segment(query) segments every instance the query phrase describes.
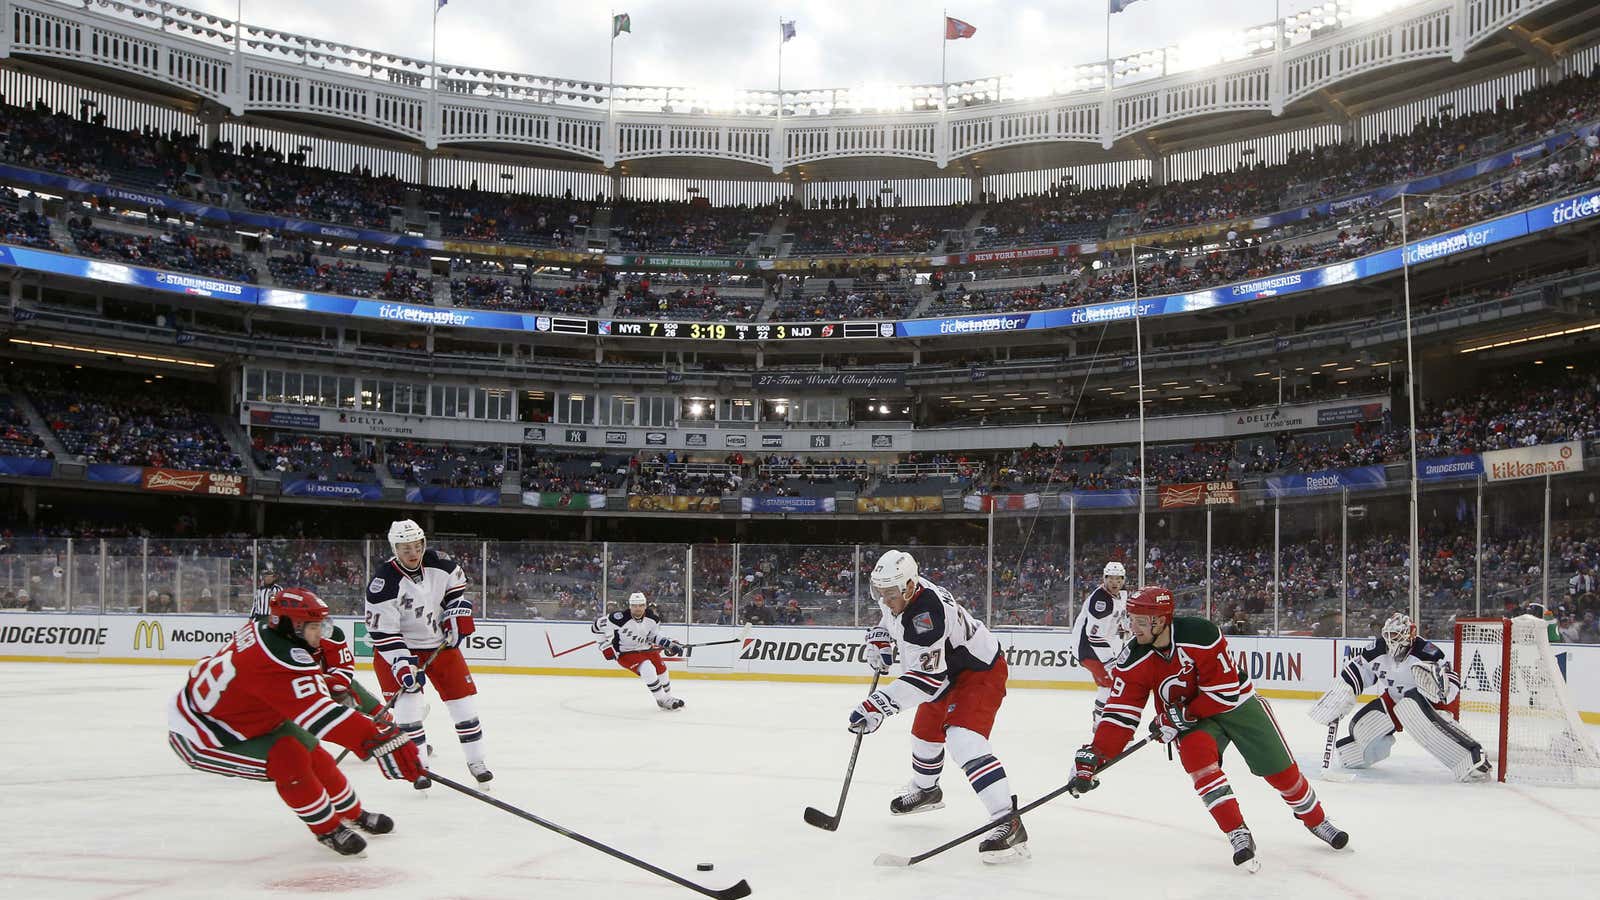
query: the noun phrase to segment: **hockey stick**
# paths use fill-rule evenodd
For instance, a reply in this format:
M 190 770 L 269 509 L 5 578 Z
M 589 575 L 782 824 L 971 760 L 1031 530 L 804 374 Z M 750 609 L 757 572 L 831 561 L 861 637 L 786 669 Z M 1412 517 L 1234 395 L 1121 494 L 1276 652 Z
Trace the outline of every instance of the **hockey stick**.
M 804 819 L 807 824 L 829 831 L 835 831 L 839 825 L 852 779 L 864 733 L 858 733 L 851 754 L 839 800 L 836 815 L 830 816 L 814 807 L 807 807 L 804 812 Z M 869 694 L 876 690 L 881 673 L 875 672 L 869 690 Z
M 730 887 L 718 890 L 706 887 L 618 850 L 598 841 L 578 833 L 505 802 L 427 770 L 426 775 L 435 782 L 545 828 L 703 895 L 724 900 L 738 900 L 751 894 L 752 890 L 746 881 L 742 879 Z
M 1335 747 L 1339 720 L 1330 723 L 1324 750 L 1319 780 L 1338 782 L 1348 782 L 1353 780 L 1353 776 L 1342 768 L 1332 769 L 1333 753 Z
M 689 649 L 739 643 L 749 639 L 752 633 L 753 627 L 751 623 L 746 623 L 737 638 L 699 643 L 687 643 L 679 645 L 684 649 Z
M 988 832 L 1010 820 L 1013 815 L 1020 816 L 1056 798 L 1069 791 L 1070 782 L 1020 808 L 928 851 L 909 857 L 883 853 L 874 860 L 875 866 L 906 867 L 919 863 Z M 1140 739 L 1109 760 L 1096 771 L 1096 775 L 1131 755 L 1151 741 L 1149 736 Z
M 379 719 L 389 712 L 403 692 L 397 690 L 371 718 Z M 444 648 L 443 644 L 435 649 L 422 664 L 418 671 L 419 677 L 424 674 L 437 656 Z M 347 748 L 335 759 L 335 766 L 340 763 L 353 751 Z

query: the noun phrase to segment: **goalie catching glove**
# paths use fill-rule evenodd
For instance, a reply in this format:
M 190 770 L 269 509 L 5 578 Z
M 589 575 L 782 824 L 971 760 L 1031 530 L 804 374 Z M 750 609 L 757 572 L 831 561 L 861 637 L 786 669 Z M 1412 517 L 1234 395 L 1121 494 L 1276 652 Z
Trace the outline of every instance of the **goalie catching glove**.
M 426 775 L 416 744 L 399 729 L 392 724 L 380 724 L 376 735 L 364 742 L 360 751 L 362 758 L 376 759 L 385 778 L 415 782 Z

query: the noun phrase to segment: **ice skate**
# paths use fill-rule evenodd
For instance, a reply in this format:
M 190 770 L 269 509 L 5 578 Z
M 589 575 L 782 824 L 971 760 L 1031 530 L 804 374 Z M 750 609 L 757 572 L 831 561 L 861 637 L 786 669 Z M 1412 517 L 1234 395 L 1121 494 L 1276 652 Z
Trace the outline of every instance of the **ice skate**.
M 347 821 L 369 834 L 388 834 L 394 830 L 394 822 L 388 815 L 364 810 L 360 815 Z
M 1310 829 L 1315 836 L 1327 843 L 1335 850 L 1341 850 L 1347 846 L 1349 838 L 1348 833 L 1340 829 L 1329 820 L 1325 818 L 1321 823 Z
M 1241 827 L 1228 832 L 1228 837 L 1233 849 L 1233 865 L 1244 867 L 1247 871 L 1254 873 L 1260 869 L 1260 862 L 1256 858 L 1256 845 L 1250 832 L 1247 827 Z
M 488 768 L 486 762 L 479 761 L 477 762 L 469 762 L 468 767 L 469 771 L 479 784 L 485 784 L 489 782 L 493 779 L 493 774 Z
M 366 847 L 366 842 L 364 838 L 341 823 L 335 830 L 327 834 L 318 836 L 317 840 L 325 846 L 344 856 L 353 856 L 363 854 Z
M 980 859 L 986 864 L 999 864 L 1028 859 L 1032 856 L 1027 846 L 1027 832 L 1019 816 L 1014 812 L 1008 820 L 991 831 L 979 846 Z
M 937 785 L 927 789 L 920 789 L 913 784 L 908 786 L 905 793 L 891 800 L 890 810 L 893 815 L 904 815 L 935 810 L 943 808 L 942 789 Z

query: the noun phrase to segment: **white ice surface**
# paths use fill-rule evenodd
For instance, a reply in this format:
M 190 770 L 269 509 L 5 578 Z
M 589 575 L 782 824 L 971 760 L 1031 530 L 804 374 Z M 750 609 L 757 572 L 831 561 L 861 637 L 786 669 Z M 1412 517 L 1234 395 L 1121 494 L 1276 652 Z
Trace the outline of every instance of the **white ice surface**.
M 861 686 L 679 680 L 674 689 L 689 705 L 677 713 L 659 712 L 635 680 L 485 675 L 477 679 L 495 796 L 715 888 L 747 877 L 758 898 L 856 898 L 888 900 L 1139 895 L 1169 897 L 1390 897 L 1493 898 L 1593 896 L 1600 879 L 1600 791 L 1457 784 L 1407 739 L 1383 766 L 1348 783 L 1316 782 L 1330 816 L 1353 835 L 1350 850 L 1334 853 L 1293 820 L 1276 794 L 1231 751 L 1224 764 L 1257 838 L 1264 868 L 1252 877 L 1232 867 L 1228 844 L 1193 794 L 1187 777 L 1160 747 L 1148 747 L 1105 775 L 1101 788 L 1079 801 L 1064 796 L 1028 817 L 1033 860 L 1000 868 L 982 865 L 970 844 L 905 871 L 872 866 L 880 850 L 909 856 L 980 824 L 984 815 L 957 767 L 946 767 L 944 811 L 891 819 L 886 804 L 909 777 L 908 716 L 898 716 L 866 740 L 841 829 L 829 834 L 802 823 L 806 805 L 833 812 L 852 737 L 843 727 Z M 345 761 L 364 804 L 397 820 L 395 834 L 372 838 L 366 859 L 343 860 L 317 844 L 268 786 L 186 769 L 166 745 L 164 705 L 184 676 L 177 667 L 0 663 L 4 724 L 0 742 L 0 898 L 228 898 L 344 894 L 380 898 L 680 898 L 693 893 L 438 785 L 427 796 L 381 778 L 372 765 Z M 1024 802 L 1065 782 L 1071 753 L 1086 738 L 1090 693 L 1014 689 L 1001 710 L 993 744 Z M 1307 702 L 1273 702 L 1307 773 L 1319 764 L 1325 731 L 1305 717 Z M 437 699 L 428 722 L 439 772 L 465 781 L 468 775 Z

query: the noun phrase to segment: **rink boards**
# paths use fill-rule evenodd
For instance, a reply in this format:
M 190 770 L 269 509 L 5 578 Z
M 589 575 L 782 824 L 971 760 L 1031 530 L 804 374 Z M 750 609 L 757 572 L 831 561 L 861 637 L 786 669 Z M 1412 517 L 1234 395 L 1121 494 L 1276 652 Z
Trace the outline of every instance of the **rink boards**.
M 230 616 L 113 614 L 6 613 L 0 615 L 0 661 L 73 661 L 127 663 L 187 664 L 208 655 L 229 639 L 241 620 Z M 737 644 L 694 649 L 671 661 L 676 677 L 864 683 L 868 680 L 861 650 L 862 629 L 849 627 L 759 627 Z M 485 621 L 462 647 L 475 672 L 623 676 L 630 674 L 602 659 L 586 622 Z M 1315 698 L 1330 684 L 1341 661 L 1368 641 L 1305 637 L 1229 636 L 1236 663 L 1250 673 L 1258 688 L 1269 697 Z M 1065 630 L 995 629 L 1009 664 L 1011 686 L 1092 689 L 1090 675 L 1071 661 Z M 1600 724 L 1600 645 L 1555 645 L 1556 656 L 1585 720 Z M 686 642 L 708 642 L 739 637 L 739 629 L 717 625 L 663 626 L 665 635 Z M 340 619 L 360 659 L 371 658 L 363 621 Z M 1437 641 L 1448 655 L 1450 642 Z M 1493 671 L 1492 661 L 1476 671 Z M 1474 672 L 1470 659 L 1462 668 Z

